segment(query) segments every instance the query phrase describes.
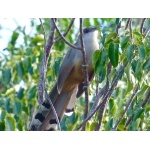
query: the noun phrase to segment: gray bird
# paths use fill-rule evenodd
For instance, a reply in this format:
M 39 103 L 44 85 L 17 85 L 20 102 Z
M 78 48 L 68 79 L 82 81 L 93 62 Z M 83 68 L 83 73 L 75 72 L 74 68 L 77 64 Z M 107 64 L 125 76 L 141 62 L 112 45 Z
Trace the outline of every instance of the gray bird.
M 50 93 L 49 96 L 57 113 L 60 122 L 65 112 L 70 112 L 74 110 L 76 99 L 80 97 L 84 91 L 84 83 L 83 85 L 84 79 L 84 74 L 82 70 L 83 59 L 82 52 L 79 50 L 71 48 L 67 53 L 61 65 L 57 81 Z M 52 109 L 48 100 L 45 100 L 41 105 L 38 110 L 30 125 L 30 131 L 44 131 L 53 130 L 57 125 L 57 123 L 55 115 Z M 92 55 L 95 50 L 99 49 L 98 37 L 98 33 L 97 29 L 100 27 L 90 27 L 83 29 L 84 37 L 83 35 L 85 47 L 88 67 L 88 71 L 89 81 L 91 81 L 92 80 L 94 76 L 94 72 L 92 64 Z M 81 47 L 80 36 L 79 34 L 79 36 L 76 43 L 75 42 L 75 46 L 80 47 Z

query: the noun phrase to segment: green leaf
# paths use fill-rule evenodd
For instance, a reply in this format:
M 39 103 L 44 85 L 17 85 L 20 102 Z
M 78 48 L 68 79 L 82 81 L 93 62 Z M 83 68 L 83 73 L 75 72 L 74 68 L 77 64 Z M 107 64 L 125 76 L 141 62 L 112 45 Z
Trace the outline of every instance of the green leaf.
M 127 50 L 127 59 L 130 63 L 131 62 L 133 53 L 133 47 L 135 46 L 131 45 L 130 45 Z
M 25 89 L 21 87 L 18 92 L 17 95 L 18 99 L 22 99 L 24 90 Z
M 139 50 L 140 60 L 143 61 L 145 57 L 145 49 L 143 45 L 141 45 L 139 49 L 137 50 Z
M 144 112 L 144 108 L 139 108 L 139 110 L 135 113 L 133 117 L 133 121 L 136 121 L 139 117 L 140 119 L 141 114 Z
M 93 53 L 92 58 L 92 63 L 95 67 L 96 62 L 97 62 L 101 52 L 100 50 L 97 50 Z
M 30 100 L 35 97 L 37 89 L 36 85 L 35 87 L 34 85 L 30 90 L 29 88 L 28 95 L 28 100 Z
M 6 110 L 0 110 L 1 111 L 0 114 L 0 122 L 4 121 L 4 119 L 6 115 L 7 111 L 6 113 Z
M 129 36 L 124 36 L 121 40 L 121 48 L 124 49 L 128 43 L 128 42 L 130 38 Z
M 107 123 L 105 127 L 105 129 L 106 131 L 110 131 L 112 129 L 113 125 L 113 118 L 111 118 Z
M 116 18 L 116 19 L 115 23 L 118 24 L 119 23 L 121 19 L 120 18 Z
M 12 35 L 12 37 L 10 43 L 13 45 L 15 45 L 17 38 L 18 40 L 19 34 L 19 32 L 18 34 L 15 30 Z
M 0 131 L 4 131 L 5 129 L 5 122 L 3 121 L 4 122 L 0 122 Z
M 105 65 L 99 73 L 99 80 L 100 84 L 105 78 L 106 74 L 106 68 Z
M 133 84 L 127 77 L 127 88 L 125 94 L 125 95 L 129 93 L 133 88 Z
M 133 72 L 134 71 L 135 72 L 137 64 L 137 60 L 134 59 L 131 64 Z
M 11 75 L 11 69 L 9 68 L 5 70 L 4 75 L 4 82 L 5 84 L 9 84 L 10 83 Z
M 119 57 L 118 52 L 119 44 L 115 43 L 115 44 L 111 42 L 109 45 L 109 58 L 111 63 L 115 68 L 118 64 L 118 59 Z
M 32 58 L 29 57 L 25 58 L 24 63 L 26 68 L 29 69 L 31 66 L 31 59 Z
M 111 32 L 110 34 L 106 35 L 105 42 L 105 44 L 108 44 L 114 40 L 112 39 L 115 39 L 117 35 L 117 33 L 115 32 Z
M 21 108 L 21 102 L 17 101 L 15 101 L 14 104 L 14 113 L 15 115 L 19 115 L 20 114 L 22 109 Z
M 94 131 L 95 128 L 97 124 L 97 122 L 92 122 L 90 126 L 90 131 Z
M 109 105 L 110 111 L 109 112 L 110 116 L 114 116 L 116 114 L 118 107 L 116 103 L 113 99 L 110 99 Z
M 12 116 L 7 115 L 5 118 L 5 127 L 6 131 L 15 131 L 15 122 L 14 118 L 10 117 Z
M 145 70 L 149 70 L 150 68 L 150 58 L 148 58 L 143 65 L 143 69 Z
M 140 126 L 141 119 L 139 117 L 134 123 L 134 129 L 137 130 L 138 130 L 139 124 Z
M 22 78 L 24 75 L 24 69 L 22 61 L 21 63 L 20 61 L 17 65 L 17 72 L 19 77 Z

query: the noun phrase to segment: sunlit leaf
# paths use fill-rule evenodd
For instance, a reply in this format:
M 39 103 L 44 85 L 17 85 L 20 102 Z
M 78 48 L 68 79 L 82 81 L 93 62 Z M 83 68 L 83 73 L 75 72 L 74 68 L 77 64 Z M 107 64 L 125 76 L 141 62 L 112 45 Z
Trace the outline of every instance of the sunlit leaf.
M 121 41 L 121 48 L 124 49 L 128 43 L 128 42 L 130 38 L 129 36 L 124 36 Z
M 13 117 L 12 119 L 12 117 L 7 115 L 5 118 L 5 127 L 7 131 L 15 131 L 15 121 Z
M 113 33 L 108 34 L 105 39 L 105 44 L 107 44 L 111 42 L 112 40 L 116 38 L 117 34 L 116 32 L 111 32 Z

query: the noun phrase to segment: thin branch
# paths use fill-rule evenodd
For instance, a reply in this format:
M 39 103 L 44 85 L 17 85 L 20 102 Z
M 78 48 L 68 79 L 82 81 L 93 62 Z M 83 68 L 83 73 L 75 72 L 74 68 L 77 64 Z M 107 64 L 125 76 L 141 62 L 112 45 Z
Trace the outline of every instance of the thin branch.
M 54 36 L 55 28 L 54 23 L 53 25 L 52 20 L 51 18 L 50 25 L 50 32 L 47 44 L 44 50 L 44 53 L 41 66 L 40 67 L 40 74 L 38 86 L 38 100 L 39 104 L 43 103 L 44 102 L 45 90 L 45 77 L 47 65 L 51 49 L 53 45 Z
M 99 94 L 96 94 L 94 103 L 90 111 L 90 113 L 95 110 L 99 102 L 99 99 L 105 94 L 108 89 L 109 85 L 108 78 L 109 73 L 110 75 L 111 67 L 112 67 L 110 63 L 109 62 L 107 69 L 107 80 L 105 86 L 101 89 L 99 93 L 97 92 Z
M 150 99 L 150 89 L 149 89 L 145 98 L 142 104 L 141 105 L 142 108 L 144 108 L 147 103 Z M 125 125 L 126 128 L 129 124 L 130 124 L 132 120 L 132 116 L 130 117 L 129 117 Z
M 118 35 L 119 28 L 121 28 L 121 19 L 116 28 L 116 32 Z
M 142 104 L 141 105 L 142 108 L 144 108 L 144 107 L 150 99 L 150 88 L 147 93 L 147 95 L 144 100 Z
M 82 27 L 82 18 L 80 18 L 80 37 L 81 43 L 82 53 L 83 59 L 83 63 L 82 67 L 83 67 L 84 78 L 84 82 L 85 96 L 85 108 L 84 115 L 84 119 L 87 118 L 88 110 L 88 105 L 89 101 L 88 94 L 88 86 L 89 82 L 88 77 L 88 72 L 87 67 L 88 67 L 87 63 L 86 54 L 84 42 L 84 38 L 83 37 L 84 35 Z M 85 130 L 86 125 L 84 125 L 82 129 L 83 130 Z
M 76 46 L 67 41 L 63 35 L 62 35 L 57 26 L 53 18 L 52 20 L 56 29 L 60 36 L 64 41 L 66 44 L 73 48 L 78 50 L 82 50 L 82 48 Z
M 42 28 L 44 37 L 44 48 L 46 48 L 46 35 L 43 23 L 41 18 L 39 18 Z
M 142 21 L 140 28 L 140 32 L 142 35 L 143 31 L 144 24 L 146 20 L 146 18 L 143 18 Z
M 130 35 L 131 40 L 133 38 L 132 33 L 132 19 L 130 19 L 129 23 Z
M 96 126 L 95 129 L 95 131 L 99 131 L 101 127 L 102 121 L 103 116 L 105 112 L 105 109 L 107 105 L 108 100 L 104 102 L 102 102 L 102 106 L 99 108 L 98 117 L 98 121 L 99 121 Z M 107 70 L 107 74 L 106 78 L 107 76 L 106 83 L 104 93 L 106 93 L 108 91 L 109 87 L 109 82 L 108 77 L 110 73 L 112 65 L 109 63 L 108 64 Z
M 147 28 L 144 33 L 145 37 L 149 34 L 150 30 L 150 26 L 148 27 Z
M 97 124 L 95 128 L 95 131 L 99 131 L 101 126 L 102 120 L 105 110 L 107 104 L 105 104 L 109 101 L 105 101 L 103 102 L 102 100 L 101 107 L 99 108 L 98 117 L 97 118 L 99 122 Z M 104 92 L 105 94 L 107 90 L 108 91 L 109 86 L 109 82 L 107 81 L 105 87 Z
M 121 67 L 112 84 L 111 85 L 110 89 L 108 90 L 106 94 L 103 98 L 102 102 L 104 102 L 99 104 L 95 109 L 95 110 L 92 111 L 88 116 L 75 130 L 79 130 L 88 120 L 92 118 L 92 117 L 95 113 L 103 104 L 104 103 L 107 103 L 106 102 L 109 97 L 110 97 L 113 91 L 117 84 L 121 74 L 122 74 L 123 71 L 126 66 L 127 66 L 128 62 L 126 62 L 123 67 Z
M 131 104 L 133 101 L 133 99 L 137 93 L 139 88 L 139 86 L 137 85 L 132 95 L 131 96 L 131 97 L 128 102 L 124 111 L 124 112 L 118 120 L 112 129 L 114 132 L 121 121 L 124 116 L 126 112 L 129 108 Z
M 59 119 L 56 111 L 51 100 L 49 94 L 48 96 L 47 92 L 45 92 L 46 94 L 46 96 L 49 102 L 53 112 L 56 118 L 56 121 L 58 126 L 58 130 L 62 131 L 61 130 L 61 128 Z
M 75 19 L 74 17 L 71 21 L 71 22 L 67 30 L 66 31 L 63 35 L 65 37 L 67 35 L 71 28 L 75 20 Z M 54 43 L 58 42 L 58 41 L 62 40 L 62 37 L 58 37 L 60 38 L 55 39 Z
M 127 21 L 125 28 L 125 30 L 128 28 L 130 20 L 130 17 Z

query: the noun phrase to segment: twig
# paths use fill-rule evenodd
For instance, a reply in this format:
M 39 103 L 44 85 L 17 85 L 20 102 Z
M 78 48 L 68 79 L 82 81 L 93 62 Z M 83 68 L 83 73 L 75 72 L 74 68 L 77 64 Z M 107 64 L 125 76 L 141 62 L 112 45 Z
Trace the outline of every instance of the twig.
M 125 30 L 128 28 L 130 20 L 130 17 L 127 21 L 125 28 Z
M 44 48 L 46 48 L 46 35 L 43 23 L 41 18 L 39 18 L 42 28 L 44 37 Z
M 61 128 L 59 119 L 56 111 L 51 100 L 49 94 L 48 96 L 47 92 L 45 92 L 46 94 L 46 96 L 49 102 L 51 107 L 52 107 L 52 110 L 56 118 L 56 121 L 58 126 L 58 130 L 62 131 L 61 130 Z
M 95 99 L 95 101 L 90 111 L 90 113 L 95 110 L 98 104 L 99 100 L 106 92 L 106 91 L 108 88 L 109 87 L 108 76 L 111 70 L 111 65 L 109 62 L 107 69 L 107 78 L 105 86 L 102 88 L 98 94 L 96 94 Z
M 101 126 L 102 120 L 105 110 L 106 106 L 108 101 L 102 101 L 101 106 L 99 109 L 98 116 L 97 118 L 99 122 L 97 124 L 95 128 L 95 131 L 99 131 Z M 108 91 L 109 86 L 109 82 L 107 81 L 105 87 L 104 92 L 105 94 L 107 90 Z
M 126 62 L 123 67 L 121 67 L 118 73 L 115 78 L 113 83 L 112 83 L 110 88 L 107 92 L 105 96 L 103 98 L 102 102 L 105 103 L 106 103 L 107 99 L 109 98 L 113 91 L 113 90 L 117 84 L 120 76 L 122 73 L 124 69 L 128 63 L 129 62 Z M 91 118 L 95 113 L 103 104 L 101 103 L 95 108 L 96 109 L 92 111 L 88 116 L 75 130 L 79 130 L 90 118 L 91 120 Z
M 67 35 L 71 28 L 74 22 L 75 18 L 74 17 L 71 21 L 71 22 L 67 30 L 66 31 L 63 35 L 65 37 Z M 62 40 L 62 37 L 58 37 L 60 38 L 55 39 L 54 43 L 58 42 L 58 41 Z
M 66 44 L 73 48 L 78 50 L 82 50 L 82 48 L 76 46 L 67 41 L 63 35 L 62 35 L 57 26 L 53 18 L 52 20 L 57 31 Z
M 131 40 L 133 38 L 132 33 L 132 19 L 130 19 L 129 23 L 130 35 Z
M 143 18 L 142 21 L 140 28 L 140 32 L 142 35 L 143 31 L 144 24 L 146 20 L 146 18 Z
M 84 38 L 83 37 L 84 35 L 82 27 L 82 18 L 80 18 L 80 34 L 81 46 L 82 50 L 83 62 L 83 66 L 82 64 L 84 76 L 84 81 L 85 95 L 85 108 L 84 115 L 84 119 L 87 118 L 88 110 L 88 105 L 89 101 L 88 94 L 88 86 L 89 82 L 88 77 L 88 72 L 87 67 L 88 67 L 86 58 L 86 54 L 84 42 Z M 82 129 L 83 130 L 85 130 L 86 125 L 84 125 Z
M 144 108 L 144 107 L 147 103 L 149 99 L 150 101 L 150 88 L 147 93 L 147 95 L 144 100 L 142 104 L 141 105 L 142 108 Z
M 132 95 L 131 96 L 131 97 L 128 102 L 124 111 L 124 112 L 118 120 L 112 129 L 114 132 L 121 121 L 124 116 L 126 112 L 130 106 L 133 100 L 133 99 L 137 93 L 139 88 L 139 86 L 137 85 Z
M 116 28 L 116 33 L 118 34 L 119 27 L 120 29 L 121 27 L 121 19 Z
M 149 34 L 150 30 L 150 26 L 148 27 L 147 28 L 144 33 L 145 37 Z
M 150 89 L 149 89 L 145 98 L 142 104 L 141 105 L 142 108 L 144 108 L 147 103 L 150 99 Z M 132 120 L 132 116 L 130 117 L 129 117 L 125 125 L 126 128 L 129 124 L 130 124 Z
M 47 44 L 44 50 L 44 53 L 41 66 L 40 67 L 40 74 L 38 86 L 38 100 L 39 104 L 43 103 L 44 102 L 45 88 L 45 77 L 47 65 L 51 49 L 53 45 L 54 36 L 55 28 L 54 24 L 53 23 L 51 18 L 50 25 L 50 32 Z
M 102 102 L 102 106 L 99 108 L 98 117 L 99 122 L 98 123 L 95 128 L 95 131 L 99 131 L 101 127 L 102 121 L 103 116 L 105 112 L 105 109 L 107 105 L 108 100 L 104 102 Z M 110 74 L 111 68 L 112 67 L 110 63 L 109 62 L 107 69 L 107 76 L 105 88 L 104 93 L 106 93 L 107 92 L 109 88 L 109 84 L 108 75 Z

